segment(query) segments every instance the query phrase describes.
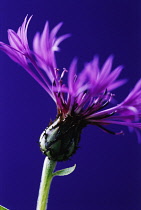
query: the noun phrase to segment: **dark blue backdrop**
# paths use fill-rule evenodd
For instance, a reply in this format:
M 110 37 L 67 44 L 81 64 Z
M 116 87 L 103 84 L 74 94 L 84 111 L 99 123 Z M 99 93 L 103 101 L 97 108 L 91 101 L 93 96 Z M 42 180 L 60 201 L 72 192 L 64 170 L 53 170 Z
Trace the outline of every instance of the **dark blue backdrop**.
M 74 55 L 79 57 L 80 68 L 83 67 L 83 63 L 91 60 L 94 54 L 99 54 L 101 59 L 102 64 L 110 53 L 115 54 L 114 66 L 122 64 L 126 67 L 121 74 L 123 78 L 127 77 L 130 81 L 124 87 L 115 91 L 118 101 L 122 100 L 140 77 L 141 65 L 141 4 L 140 0 L 89 0 L 85 1 L 79 0 L 27 0 L 23 1 L 13 0 L 6 0 L 1 2 L 0 7 L 0 40 L 7 42 L 7 29 L 10 28 L 16 30 L 23 20 L 26 14 L 34 15 L 29 28 L 29 40 L 31 41 L 34 34 L 37 30 L 41 31 L 46 20 L 49 19 L 51 28 L 59 22 L 63 20 L 64 24 L 59 34 L 72 33 L 72 37 L 64 42 L 61 46 L 61 52 L 57 55 L 58 65 L 59 68 L 66 67 L 67 69 Z M 44 157 L 41 153 L 37 142 L 40 134 L 48 124 L 50 118 L 54 119 L 56 114 L 55 104 L 41 87 L 19 66 L 12 61 L 4 54 L 0 52 L 0 169 L 0 203 L 8 208 L 12 210 L 30 210 L 35 209 L 43 161 Z M 49 205 L 49 210 L 61 209 L 68 210 L 84 210 L 88 209 L 101 210 L 141 210 L 141 146 L 137 142 L 136 134 L 130 134 L 125 127 L 125 136 L 114 136 L 104 133 L 96 127 L 88 126 L 83 132 L 79 151 L 73 156 L 71 161 L 57 164 L 59 169 L 77 164 L 76 170 L 72 175 L 64 177 L 56 177 L 53 181 L 50 194 Z

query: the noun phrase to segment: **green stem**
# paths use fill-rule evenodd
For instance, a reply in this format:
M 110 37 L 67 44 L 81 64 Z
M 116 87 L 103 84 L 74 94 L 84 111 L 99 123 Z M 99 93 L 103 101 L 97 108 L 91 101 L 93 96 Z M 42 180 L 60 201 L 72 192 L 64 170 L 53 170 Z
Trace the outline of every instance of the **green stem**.
M 41 180 L 39 192 L 37 203 L 37 207 L 36 210 L 46 210 L 47 208 L 48 199 L 50 187 L 53 176 L 52 174 L 56 165 L 56 162 L 48 159 L 48 157 L 46 157 L 44 161 L 43 167 Z

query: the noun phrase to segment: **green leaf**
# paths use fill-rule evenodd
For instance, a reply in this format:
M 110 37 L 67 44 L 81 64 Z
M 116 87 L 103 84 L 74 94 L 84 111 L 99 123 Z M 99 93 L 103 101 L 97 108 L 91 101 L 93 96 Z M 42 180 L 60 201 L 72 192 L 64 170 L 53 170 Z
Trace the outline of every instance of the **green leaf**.
M 8 210 L 8 209 L 0 205 L 0 210 Z
M 67 168 L 57 171 L 54 173 L 53 172 L 53 176 L 63 176 L 71 174 L 75 169 L 76 167 L 76 163 L 74 166 Z

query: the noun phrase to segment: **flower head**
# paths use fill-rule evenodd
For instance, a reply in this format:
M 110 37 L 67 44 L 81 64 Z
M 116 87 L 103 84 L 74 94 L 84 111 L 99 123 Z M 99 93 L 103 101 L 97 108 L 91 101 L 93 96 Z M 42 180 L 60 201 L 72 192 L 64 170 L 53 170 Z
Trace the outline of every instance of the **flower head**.
M 139 133 L 141 126 L 140 120 L 141 118 L 141 80 L 139 80 L 133 89 L 125 99 L 124 101 L 114 106 L 112 105 L 111 101 L 114 96 L 112 91 L 126 82 L 126 79 L 119 80 L 117 79 L 123 68 L 122 66 L 119 66 L 112 71 L 113 56 L 110 56 L 105 62 L 101 69 L 99 66 L 99 59 L 96 55 L 91 62 L 85 64 L 84 68 L 80 74 L 77 74 L 77 59 L 73 60 L 68 70 L 64 68 L 61 73 L 57 68 L 55 57 L 55 51 L 59 51 L 59 44 L 71 35 L 67 34 L 59 37 L 55 36 L 63 23 L 60 23 L 50 31 L 48 22 L 47 21 L 42 33 L 36 33 L 36 34 L 33 40 L 33 50 L 30 50 L 27 37 L 27 31 L 29 23 L 31 19 L 26 17 L 22 25 L 19 29 L 17 33 L 12 30 L 8 29 L 8 37 L 10 45 L 0 42 L 0 48 L 13 60 L 22 66 L 45 90 L 52 98 L 56 104 L 57 108 L 57 116 L 55 121 L 45 129 L 40 138 L 40 147 L 43 153 L 49 157 L 50 159 L 59 161 L 66 160 L 76 151 L 80 138 L 81 130 L 88 124 L 96 125 L 106 132 L 113 134 L 122 134 L 123 132 L 117 132 L 109 130 L 108 125 L 113 124 L 128 126 L 130 128 L 134 128 L 138 135 L 139 142 L 141 139 Z M 68 80 L 67 84 L 63 84 L 63 77 L 68 73 Z

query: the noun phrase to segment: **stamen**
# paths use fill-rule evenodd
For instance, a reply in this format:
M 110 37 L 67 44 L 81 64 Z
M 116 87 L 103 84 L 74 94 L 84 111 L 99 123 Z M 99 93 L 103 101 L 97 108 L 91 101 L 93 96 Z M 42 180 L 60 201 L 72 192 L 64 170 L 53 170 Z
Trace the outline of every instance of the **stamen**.
M 106 128 L 101 125 L 97 124 L 97 126 L 106 132 L 111 134 L 114 135 L 121 135 L 125 133 L 123 131 L 117 132 L 112 131 Z
M 56 81 L 54 80 L 53 82 L 53 86 L 56 86 Z
M 60 70 L 58 68 L 54 68 L 54 69 L 56 72 Z
M 66 72 L 69 72 L 65 69 L 67 68 L 63 68 L 63 72 L 61 73 L 60 80 L 59 81 L 62 86 L 62 80 Z
M 107 95 L 108 90 L 106 89 L 103 95 Z
M 104 116 L 94 117 L 90 119 L 98 120 L 107 118 L 115 114 L 116 112 L 115 110 L 114 112 L 107 114 Z

